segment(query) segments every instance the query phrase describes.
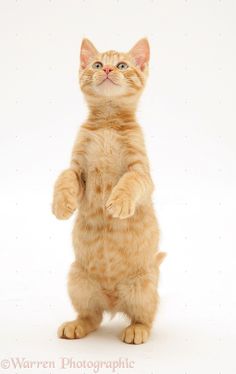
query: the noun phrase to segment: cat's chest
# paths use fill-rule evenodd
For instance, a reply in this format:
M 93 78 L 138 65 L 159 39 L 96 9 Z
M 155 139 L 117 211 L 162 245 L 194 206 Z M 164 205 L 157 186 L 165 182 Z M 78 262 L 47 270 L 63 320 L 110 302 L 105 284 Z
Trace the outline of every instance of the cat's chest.
M 120 171 L 124 166 L 124 145 L 121 137 L 115 130 L 111 129 L 100 129 L 92 134 L 91 139 L 87 148 L 86 156 L 87 164 L 88 171 L 93 171 L 98 169 L 101 171 L 106 172 L 114 170 L 114 171 Z

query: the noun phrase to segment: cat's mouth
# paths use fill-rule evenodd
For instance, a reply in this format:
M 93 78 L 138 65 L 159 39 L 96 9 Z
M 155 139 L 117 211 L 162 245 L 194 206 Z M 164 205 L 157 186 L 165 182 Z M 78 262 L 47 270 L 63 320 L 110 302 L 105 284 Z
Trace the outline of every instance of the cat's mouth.
M 104 83 L 106 82 L 111 83 L 114 85 L 119 85 L 116 83 L 107 76 L 103 81 L 98 84 L 98 86 L 99 86 Z

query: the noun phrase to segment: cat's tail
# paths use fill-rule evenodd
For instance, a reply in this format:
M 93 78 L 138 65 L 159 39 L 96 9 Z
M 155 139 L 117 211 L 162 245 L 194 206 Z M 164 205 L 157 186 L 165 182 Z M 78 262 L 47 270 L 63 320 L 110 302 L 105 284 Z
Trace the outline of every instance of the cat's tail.
M 165 252 L 158 252 L 155 254 L 155 258 L 154 261 L 157 268 L 159 268 L 160 265 L 164 260 L 167 255 L 167 253 Z

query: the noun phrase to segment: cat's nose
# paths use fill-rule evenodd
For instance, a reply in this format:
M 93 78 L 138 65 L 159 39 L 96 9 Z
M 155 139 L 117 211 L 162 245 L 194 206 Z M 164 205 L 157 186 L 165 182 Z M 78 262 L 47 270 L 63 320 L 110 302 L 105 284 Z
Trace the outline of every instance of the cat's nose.
M 106 65 L 103 67 L 103 70 L 107 75 L 114 69 L 110 66 Z

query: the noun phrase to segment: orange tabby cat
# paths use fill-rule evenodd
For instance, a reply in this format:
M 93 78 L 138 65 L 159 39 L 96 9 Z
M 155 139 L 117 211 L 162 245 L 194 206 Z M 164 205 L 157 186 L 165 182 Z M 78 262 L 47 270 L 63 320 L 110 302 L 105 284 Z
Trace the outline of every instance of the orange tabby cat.
M 69 274 L 68 287 L 73 306 L 78 313 L 76 320 L 64 323 L 58 330 L 58 337 L 72 339 L 81 338 L 97 328 L 101 322 L 104 310 L 113 313 L 124 312 L 130 319 L 131 323 L 123 332 L 121 338 L 125 343 L 143 344 L 148 338 L 155 314 L 158 301 L 157 287 L 159 272 L 159 266 L 166 255 L 158 250 L 159 231 L 151 200 L 153 187 L 141 129 L 136 120 L 135 113 L 138 101 L 143 90 L 148 73 L 149 45 L 146 39 L 140 40 L 127 54 L 114 51 L 99 53 L 89 40 L 84 39 L 81 48 L 80 85 L 89 107 L 88 119 L 81 127 L 73 149 L 70 168 L 64 171 L 56 181 L 54 193 L 53 212 L 58 219 L 68 219 L 78 207 L 78 212 L 73 232 L 75 259 Z

